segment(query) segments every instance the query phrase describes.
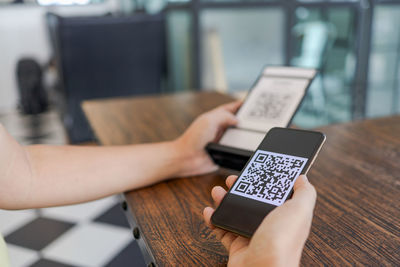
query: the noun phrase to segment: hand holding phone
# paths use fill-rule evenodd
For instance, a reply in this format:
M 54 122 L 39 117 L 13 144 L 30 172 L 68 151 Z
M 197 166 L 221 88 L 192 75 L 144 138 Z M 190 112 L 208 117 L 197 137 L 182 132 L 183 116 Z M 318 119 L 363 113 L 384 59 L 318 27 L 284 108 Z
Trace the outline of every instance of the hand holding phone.
M 250 238 L 268 213 L 285 202 L 292 194 L 295 181 L 301 174 L 306 174 L 323 144 L 325 137 L 322 133 L 310 131 L 299 130 L 284 128 L 273 128 L 268 133 L 246 165 L 240 174 L 238 178 L 224 198 L 212 217 L 211 222 L 218 227 Z
M 229 260 L 228 265 L 255 266 L 275 266 L 279 265 L 292 266 L 299 266 L 302 251 L 310 230 L 316 198 L 316 192 L 314 188 L 308 181 L 306 176 L 302 175 L 296 180 L 293 197 L 286 203 L 278 207 L 264 219 L 253 236 L 251 240 L 216 227 L 213 231 L 229 253 Z M 221 186 L 213 187 L 212 196 L 218 206 L 227 193 Z M 206 224 L 210 227 L 214 228 L 210 221 L 214 210 L 210 207 L 206 207 L 203 213 Z M 229 190 L 238 177 L 236 176 L 230 176 L 225 180 Z

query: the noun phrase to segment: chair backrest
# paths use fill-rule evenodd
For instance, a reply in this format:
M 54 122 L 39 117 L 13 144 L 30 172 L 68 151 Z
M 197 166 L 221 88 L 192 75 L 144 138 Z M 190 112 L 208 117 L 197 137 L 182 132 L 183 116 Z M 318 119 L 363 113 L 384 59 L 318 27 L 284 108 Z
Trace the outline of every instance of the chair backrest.
M 92 17 L 58 17 L 55 35 L 58 40 L 54 41 L 58 55 L 61 77 L 66 100 L 66 124 L 71 142 L 80 142 L 90 140 L 92 136 L 91 132 L 80 106 L 81 101 L 88 99 L 160 93 L 162 89 L 161 85 L 166 68 L 165 20 L 163 15 L 154 15 L 138 14 L 140 15 L 117 17 L 110 16 Z

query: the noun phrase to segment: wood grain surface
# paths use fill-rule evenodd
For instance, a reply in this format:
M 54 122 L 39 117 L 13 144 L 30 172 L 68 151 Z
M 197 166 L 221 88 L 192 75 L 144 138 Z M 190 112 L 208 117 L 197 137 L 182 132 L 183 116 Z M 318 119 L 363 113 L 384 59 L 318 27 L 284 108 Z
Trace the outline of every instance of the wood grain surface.
M 346 266 L 354 265 L 371 266 L 400 266 L 400 116 L 327 126 L 319 129 L 327 135 L 327 141 L 309 174 L 309 178 L 316 188 L 318 193 L 318 197 L 312 229 L 303 257 L 303 262 L 309 264 L 315 263 L 327 265 Z
M 379 266 L 383 265 L 400 266 L 400 116 L 327 126 L 317 129 L 327 134 L 327 141 L 308 176 L 318 191 L 318 196 L 311 233 L 302 257 L 302 265 L 333 265 L 337 266 L 364 265 Z M 226 252 L 203 222 L 201 212 L 204 207 L 213 204 L 209 193 L 214 185 L 222 185 L 228 172 L 222 170 L 213 174 L 183 179 L 174 179 L 146 188 L 126 193 L 126 199 L 144 238 L 158 266 L 216 266 L 225 265 L 227 260 Z M 84 110 L 100 142 L 104 145 L 117 145 L 171 140 L 181 134 L 194 118 L 201 113 L 223 103 L 231 101 L 231 97 L 211 92 L 147 97 L 90 101 L 83 104 Z

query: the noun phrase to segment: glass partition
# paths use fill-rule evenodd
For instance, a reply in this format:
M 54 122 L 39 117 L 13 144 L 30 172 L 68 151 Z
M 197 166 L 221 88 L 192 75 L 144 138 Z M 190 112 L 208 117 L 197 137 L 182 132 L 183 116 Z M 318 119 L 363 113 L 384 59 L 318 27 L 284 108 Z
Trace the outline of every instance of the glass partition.
M 399 70 L 400 58 L 400 5 L 385 5 L 375 7 L 374 18 L 372 28 L 372 34 L 371 49 L 369 71 L 366 112 L 368 117 L 373 117 L 386 116 L 391 114 L 400 113 L 400 95 L 399 80 L 400 74 Z
M 301 6 L 295 9 L 296 22 L 291 31 L 293 47 L 293 56 L 290 61 L 291 65 L 298 66 L 315 68 L 319 70 L 319 74 L 314 81 L 294 121 L 295 123 L 304 127 L 314 127 L 320 125 L 337 122 L 347 121 L 352 118 L 352 90 L 355 68 L 355 55 L 354 50 L 356 45 L 355 41 L 356 25 L 356 10 L 349 8 L 307 8 Z
M 251 9 L 242 9 L 214 10 L 208 9 L 203 11 L 200 18 L 201 28 L 201 45 L 202 87 L 216 89 L 231 92 L 249 89 L 259 74 L 262 68 L 267 64 L 284 64 L 284 14 L 282 9 L 278 8 L 253 8 Z
M 191 37 L 192 21 L 191 15 L 188 11 L 181 10 L 172 11 L 167 14 L 167 40 L 168 62 L 168 87 L 170 91 L 180 91 L 193 89 L 192 84 L 193 84 L 192 79 L 193 68 L 192 59 L 192 41 Z
M 253 0 L 165 0 L 166 12 L 186 11 L 185 31 L 182 31 L 178 18 L 174 27 L 169 27 L 169 32 L 177 31 L 170 40 L 171 43 L 184 42 L 184 48 L 171 48 L 170 65 L 174 74 L 171 85 L 180 90 L 184 88 L 205 89 L 215 89 L 231 93 L 249 89 L 264 65 L 269 64 L 276 64 L 313 67 L 320 69 L 320 75 L 316 78 L 293 122 L 301 127 L 310 128 L 331 123 L 400 113 L 399 65 L 400 61 L 400 1 L 390 0 Z M 183 34 L 189 34 L 188 39 L 183 38 Z

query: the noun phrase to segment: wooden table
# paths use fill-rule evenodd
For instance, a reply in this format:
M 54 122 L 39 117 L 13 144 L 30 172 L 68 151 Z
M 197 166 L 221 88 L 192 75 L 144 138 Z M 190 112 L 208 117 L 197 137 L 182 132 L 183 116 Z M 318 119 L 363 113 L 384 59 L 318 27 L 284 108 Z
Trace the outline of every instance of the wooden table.
M 400 266 L 400 116 L 327 126 L 317 129 L 327 134 L 327 141 L 308 176 L 318 191 L 318 196 L 311 233 L 303 254 L 302 265 L 333 265 L 337 266 L 358 265 L 385 265 Z M 162 266 L 223 266 L 227 260 L 226 252 L 203 222 L 201 213 L 204 207 L 212 204 L 210 192 L 213 186 L 222 184 L 228 174 L 225 170 L 212 174 L 184 179 L 174 179 L 146 188 L 126 193 L 127 210 L 134 235 L 138 240 L 147 263 Z M 231 97 L 211 92 L 204 92 L 162 96 L 89 101 L 84 103 L 83 108 L 101 144 L 106 145 L 117 145 L 170 140 L 178 136 L 198 114 L 220 104 L 231 101 Z

